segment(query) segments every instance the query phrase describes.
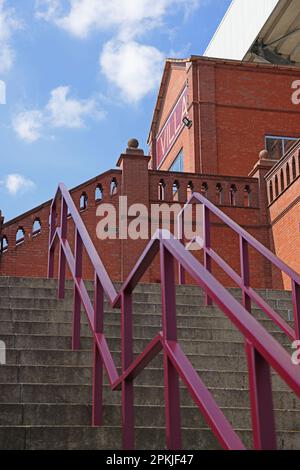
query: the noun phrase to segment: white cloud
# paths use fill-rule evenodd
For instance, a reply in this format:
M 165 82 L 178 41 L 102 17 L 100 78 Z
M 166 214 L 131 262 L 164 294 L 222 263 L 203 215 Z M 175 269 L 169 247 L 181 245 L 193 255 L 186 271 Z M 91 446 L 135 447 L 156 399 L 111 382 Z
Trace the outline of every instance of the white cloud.
M 67 128 L 72 129 L 85 127 L 85 119 L 100 119 L 104 117 L 104 112 L 99 109 L 99 104 L 96 98 L 81 100 L 73 98 L 69 98 L 70 87 L 66 86 L 61 86 L 51 91 L 49 100 L 44 108 L 26 111 L 22 111 L 13 117 L 12 126 L 19 138 L 29 143 L 35 142 L 42 137 L 42 133 L 47 127 L 54 128 Z
M 161 76 L 163 60 L 164 56 L 159 50 L 153 47 L 140 44 L 134 41 L 125 43 L 118 41 L 110 41 L 105 46 L 101 54 L 100 59 L 101 68 L 107 79 L 113 82 L 121 91 L 123 97 L 126 101 L 133 102 L 137 102 L 147 94 L 153 90 L 158 84 Z
M 124 34 L 132 39 L 136 35 L 159 26 L 164 16 L 174 12 L 174 8 L 180 8 L 186 14 L 190 11 L 198 6 L 200 0 L 191 0 L 187 3 L 186 0 L 78 0 L 67 0 L 68 9 L 64 9 L 62 0 L 36 0 L 36 13 L 37 17 L 50 21 L 74 35 L 80 38 L 86 38 L 93 30 L 104 31 L 111 31 L 115 28 L 118 34 L 124 37 Z
M 35 187 L 35 184 L 30 179 L 26 179 L 25 177 L 21 175 L 16 173 L 17 174 L 9 174 L 1 184 L 5 186 L 6 190 L 12 195 L 15 195 L 19 193 L 23 193 Z
M 25 111 L 18 114 L 14 117 L 12 122 L 13 128 L 19 137 L 27 142 L 32 143 L 39 139 L 41 136 L 40 132 L 43 126 L 44 117 L 42 112 L 38 110 L 32 110 L 28 111 Z
M 5 73 L 9 71 L 14 61 L 15 57 L 15 52 L 11 44 L 12 36 L 15 30 L 19 29 L 21 27 L 21 23 L 17 19 L 15 15 L 15 10 L 12 8 L 8 8 L 7 5 L 6 0 L 0 0 L 0 73 Z
M 84 117 L 99 119 L 104 118 L 104 113 L 97 109 L 98 105 L 97 100 L 92 98 L 85 100 L 76 100 L 68 97 L 70 90 L 69 86 L 62 86 L 55 89 L 51 92 L 51 97 L 46 107 L 46 112 L 49 112 L 49 120 L 53 127 L 62 128 L 80 128 L 85 127 Z
M 137 42 L 139 38 L 149 31 L 160 27 L 164 24 L 165 18 L 179 11 L 185 16 L 198 7 L 203 0 L 137 0 L 68 0 L 64 2 L 60 0 L 36 0 L 36 16 L 51 22 L 76 37 L 83 39 L 87 37 L 94 31 L 107 32 L 111 33 L 111 39 L 103 46 L 100 58 L 101 71 L 109 82 L 113 83 L 120 91 L 122 97 L 129 102 L 137 102 L 150 92 L 155 89 L 160 79 L 164 56 L 162 52 L 155 47 Z

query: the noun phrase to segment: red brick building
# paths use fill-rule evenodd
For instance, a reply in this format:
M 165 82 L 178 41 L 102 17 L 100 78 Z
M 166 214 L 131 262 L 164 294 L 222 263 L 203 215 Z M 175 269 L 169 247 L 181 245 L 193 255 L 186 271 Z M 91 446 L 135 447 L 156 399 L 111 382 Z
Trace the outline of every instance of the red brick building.
M 96 215 L 97 207 L 107 201 L 115 205 L 118 214 L 120 195 L 128 197 L 128 205 L 138 202 L 149 208 L 154 203 L 185 203 L 191 191 L 201 192 L 266 246 L 272 249 L 298 271 L 299 231 L 300 214 L 298 197 L 300 172 L 297 140 L 300 136 L 299 109 L 291 100 L 293 82 L 299 78 L 300 72 L 298 68 L 210 59 L 192 56 L 189 60 L 167 60 L 149 134 L 150 158 L 141 151 L 131 147 L 119 158 L 117 170 L 110 170 L 71 190 L 72 196 L 109 273 L 114 280 L 123 280 L 136 261 L 147 240 L 97 240 L 96 227 L 99 219 Z M 0 263 L 0 275 L 46 276 L 50 200 L 40 206 L 10 221 L 0 223 L 1 248 Z M 215 249 L 235 270 L 239 271 L 238 241 L 232 232 L 214 219 L 212 241 Z M 275 273 L 267 263 L 254 253 L 249 252 L 253 287 L 282 287 L 284 280 L 280 273 Z M 156 282 L 159 278 L 158 265 L 154 265 L 145 276 L 146 281 Z M 222 272 L 212 267 L 218 277 L 228 286 L 232 283 Z M 91 277 L 90 266 L 86 260 L 85 275 Z M 69 226 L 70 235 L 74 232 L 70 219 Z M 281 168 L 285 171 L 282 184 Z M 196 255 L 201 258 L 200 250 Z

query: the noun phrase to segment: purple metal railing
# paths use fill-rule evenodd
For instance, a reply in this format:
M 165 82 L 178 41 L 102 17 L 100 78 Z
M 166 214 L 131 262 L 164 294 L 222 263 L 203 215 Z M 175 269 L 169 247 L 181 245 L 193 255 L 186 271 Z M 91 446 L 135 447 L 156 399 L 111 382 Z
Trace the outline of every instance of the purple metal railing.
M 249 350 L 251 374 L 250 389 L 251 396 L 255 396 L 256 413 L 253 421 L 254 441 L 255 448 L 266 449 L 276 448 L 276 441 L 271 390 L 270 367 L 271 365 L 296 394 L 300 397 L 300 375 L 286 351 L 212 275 L 207 269 L 203 266 L 168 232 L 159 230 L 148 244 L 132 271 L 117 294 L 113 285 L 99 257 L 69 193 L 61 183 L 52 204 L 51 211 L 48 276 L 54 277 L 54 258 L 57 241 L 60 246 L 58 294 L 60 299 L 64 296 L 65 270 L 67 262 L 74 281 L 73 350 L 80 347 L 80 306 L 84 306 L 94 336 L 93 401 L 93 426 L 101 425 L 102 419 L 102 394 L 103 366 L 106 370 L 112 390 L 122 389 L 123 448 L 134 449 L 134 415 L 133 386 L 134 380 L 159 352 L 163 351 L 166 426 L 166 442 L 169 449 L 181 449 L 181 434 L 179 378 L 184 382 L 191 396 L 224 449 L 246 449 L 240 439 L 206 387 L 181 348 L 177 340 L 176 313 L 176 295 L 174 265 L 177 261 L 182 267 L 206 293 L 209 298 L 219 306 L 246 339 Z M 133 353 L 133 325 L 132 292 L 158 252 L 160 255 L 161 283 L 162 291 L 162 329 L 135 360 Z M 112 306 L 121 309 L 122 372 L 119 376 L 107 344 L 103 329 L 104 312 L 103 305 L 104 293 L 107 296 Z M 95 295 L 94 307 L 91 302 L 82 278 L 82 254 L 83 246 L 95 270 L 94 291 Z M 68 210 L 74 220 L 76 241 L 74 257 L 67 239 L 67 214 Z M 61 220 L 60 227 L 56 227 L 57 198 L 61 197 Z
M 199 193 L 194 193 L 178 215 L 178 237 L 183 244 L 183 233 L 184 215 L 185 211 L 190 204 L 201 204 L 203 207 L 203 240 L 200 240 L 204 255 L 204 263 L 207 270 L 211 273 L 211 262 L 212 260 L 223 269 L 223 270 L 234 282 L 242 290 L 243 300 L 243 304 L 247 311 L 251 312 L 251 301 L 255 302 L 262 311 L 292 340 L 300 339 L 300 278 L 299 274 L 287 265 L 274 254 L 241 227 L 223 212 Z M 250 272 L 248 246 L 253 248 L 271 263 L 284 273 L 291 279 L 292 290 L 294 321 L 294 331 L 289 325 L 250 285 Z M 225 260 L 221 258 L 211 246 L 211 215 L 215 216 L 236 233 L 239 237 L 240 261 L 241 275 L 238 275 Z M 181 285 L 185 283 L 185 276 L 184 271 L 179 265 L 179 277 Z M 195 241 L 199 240 L 199 236 L 193 239 L 187 246 Z M 207 304 L 211 303 L 209 298 L 206 298 Z
M 194 193 L 178 215 L 178 237 L 184 245 L 184 236 L 183 231 L 185 211 L 190 204 L 203 204 L 203 240 L 198 236 L 188 243 L 187 247 L 194 242 L 198 242 L 203 250 L 205 267 L 210 273 L 212 259 L 229 276 L 242 291 L 242 302 L 246 310 L 251 313 L 252 300 L 292 341 L 300 339 L 300 276 L 269 250 L 213 204 L 199 193 Z M 275 427 L 272 405 L 272 390 L 269 366 L 266 361 L 263 361 L 249 340 L 245 337 L 245 348 L 248 365 L 251 409 L 254 438 L 254 445 L 255 449 L 266 448 L 274 448 L 276 444 Z M 294 320 L 294 329 L 250 286 L 249 245 L 281 271 L 291 278 Z M 225 260 L 221 258 L 211 246 L 211 218 L 212 214 L 233 230 L 239 237 L 240 261 L 241 275 L 237 274 Z M 185 284 L 185 271 L 181 263 L 179 265 L 179 280 L 181 284 Z M 264 384 L 258 390 L 257 381 L 259 376 L 264 377 Z M 210 305 L 212 301 L 211 297 L 206 294 L 206 305 Z M 261 420 L 265 416 L 264 423 L 268 423 L 266 429 Z

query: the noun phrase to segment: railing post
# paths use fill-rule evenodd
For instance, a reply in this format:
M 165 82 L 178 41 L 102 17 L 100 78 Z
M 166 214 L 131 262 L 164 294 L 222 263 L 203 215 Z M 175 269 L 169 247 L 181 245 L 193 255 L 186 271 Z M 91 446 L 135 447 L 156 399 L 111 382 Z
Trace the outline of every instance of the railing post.
M 93 377 L 92 418 L 92 426 L 100 426 L 102 423 L 102 414 L 103 392 L 103 361 L 95 339 L 94 338 L 93 353 Z M 104 330 L 104 291 L 97 274 L 95 272 L 94 289 L 94 330 L 95 334 L 103 334 Z
M 184 245 L 184 210 L 183 210 L 180 215 L 178 219 L 178 238 L 180 242 Z M 179 285 L 185 285 L 186 283 L 185 271 L 182 265 L 179 262 L 178 267 L 178 277 Z
M 62 241 L 60 247 L 59 261 L 58 288 L 58 298 L 63 300 L 65 292 L 65 283 L 66 261 L 66 257 L 62 245 L 65 241 L 67 237 L 67 212 L 68 210 L 67 205 L 63 197 L 61 199 L 61 225 L 60 223 L 61 237 Z
M 249 376 L 249 383 L 253 436 L 254 450 L 276 450 L 277 446 L 276 441 L 276 431 L 273 404 L 272 387 L 270 366 L 254 347 L 252 344 L 246 341 L 246 347 Z
M 121 297 L 121 331 L 122 353 L 122 372 L 126 371 L 133 361 L 133 342 L 132 293 L 122 292 Z M 133 450 L 135 446 L 134 425 L 134 392 L 133 379 L 123 380 L 122 387 L 122 415 L 123 437 L 123 450 Z
M 74 285 L 74 294 L 73 317 L 73 324 L 72 347 L 74 351 L 80 348 L 80 341 L 81 307 L 81 299 L 75 283 Z M 83 245 L 81 237 L 77 229 L 75 231 L 75 276 L 80 282 L 82 278 L 82 263 Z
M 207 250 L 211 248 L 211 229 L 210 216 L 210 212 L 209 208 L 204 205 L 204 259 L 204 265 L 207 270 L 207 271 L 211 273 L 211 258 L 207 252 Z M 208 306 L 212 305 L 212 300 L 205 292 L 205 305 Z
M 242 295 L 243 305 L 248 312 L 251 313 L 251 300 L 250 296 L 246 293 L 244 288 L 246 288 L 250 287 L 250 279 L 249 260 L 248 242 L 241 236 L 240 237 L 240 257 L 241 275 L 243 286 L 242 291 Z
M 180 399 L 179 381 L 177 372 L 164 349 L 164 384 L 166 423 L 166 442 L 168 450 L 180 450 L 182 445 L 181 434 Z M 162 293 L 163 337 L 164 341 L 177 341 L 176 310 L 176 292 L 174 270 L 174 258 L 161 242 L 160 253 L 161 281 Z
M 54 246 L 50 244 L 53 242 L 53 239 L 56 228 L 56 208 L 54 203 L 51 208 L 50 216 L 49 237 L 49 243 L 48 264 L 48 278 L 53 278 L 54 276 L 54 271 L 55 251 Z
M 296 340 L 300 340 L 300 287 L 298 283 L 293 280 L 292 281 L 292 290 L 293 302 L 294 318 L 295 338 Z

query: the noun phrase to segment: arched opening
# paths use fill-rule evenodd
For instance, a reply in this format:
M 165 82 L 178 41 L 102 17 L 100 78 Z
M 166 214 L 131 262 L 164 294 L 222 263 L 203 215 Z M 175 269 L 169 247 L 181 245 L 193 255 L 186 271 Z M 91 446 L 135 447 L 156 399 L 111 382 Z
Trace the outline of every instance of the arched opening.
M 291 181 L 290 174 L 290 168 L 289 163 L 287 163 L 286 170 L 286 176 L 287 186 L 289 186 Z
M 272 181 L 270 181 L 269 186 L 269 199 L 270 203 L 273 201 L 274 197 L 273 189 L 273 185 Z
M 218 204 L 222 205 L 223 203 L 223 197 L 224 193 L 223 188 L 221 184 L 222 183 L 218 183 L 216 186 L 217 199 L 218 203 Z
M 172 191 L 173 201 L 178 201 L 179 199 L 179 188 L 180 186 L 178 181 L 177 180 L 175 181 L 174 182 L 172 186 Z
M 165 200 L 165 183 L 163 179 L 161 179 L 158 185 L 158 200 L 163 201 Z
M 8 240 L 6 236 L 4 235 L 1 240 L 0 243 L 0 253 L 3 253 L 8 250 Z
M 251 201 L 252 203 L 251 196 L 252 196 L 251 189 L 249 185 L 246 185 L 244 189 L 244 207 L 251 207 Z
M 278 177 L 276 174 L 275 179 L 275 197 L 278 197 L 279 193 L 279 188 Z
M 113 178 L 110 185 L 110 196 L 113 196 L 117 194 L 118 190 L 118 186 L 116 178 Z
M 95 190 L 95 201 L 98 202 L 102 200 L 103 198 L 103 188 L 101 184 L 97 185 L 97 186 Z
M 190 199 L 194 191 L 194 186 L 192 181 L 189 181 L 188 185 L 187 186 L 187 202 Z
M 84 192 L 83 192 L 80 198 L 80 210 L 82 211 L 87 209 L 88 205 L 88 197 L 86 193 Z
M 280 176 L 280 186 L 281 186 L 280 188 L 281 192 L 284 191 L 285 187 L 284 180 L 284 176 L 283 169 L 281 169 Z
M 294 156 L 292 159 L 292 175 L 293 181 L 296 177 L 296 164 Z
M 16 233 L 16 243 L 17 245 L 23 243 L 25 239 L 25 231 L 23 227 L 19 227 Z
M 207 197 L 208 193 L 208 184 L 205 182 L 203 182 L 201 186 L 201 192 L 203 195 L 203 196 Z
M 39 218 L 36 218 L 33 223 L 32 230 L 32 235 L 34 236 L 39 234 L 40 232 L 41 234 L 41 223 Z
M 236 197 L 237 189 L 235 185 L 233 185 L 235 184 L 231 185 L 229 193 L 230 199 L 230 204 L 231 206 L 235 206 L 236 204 Z

